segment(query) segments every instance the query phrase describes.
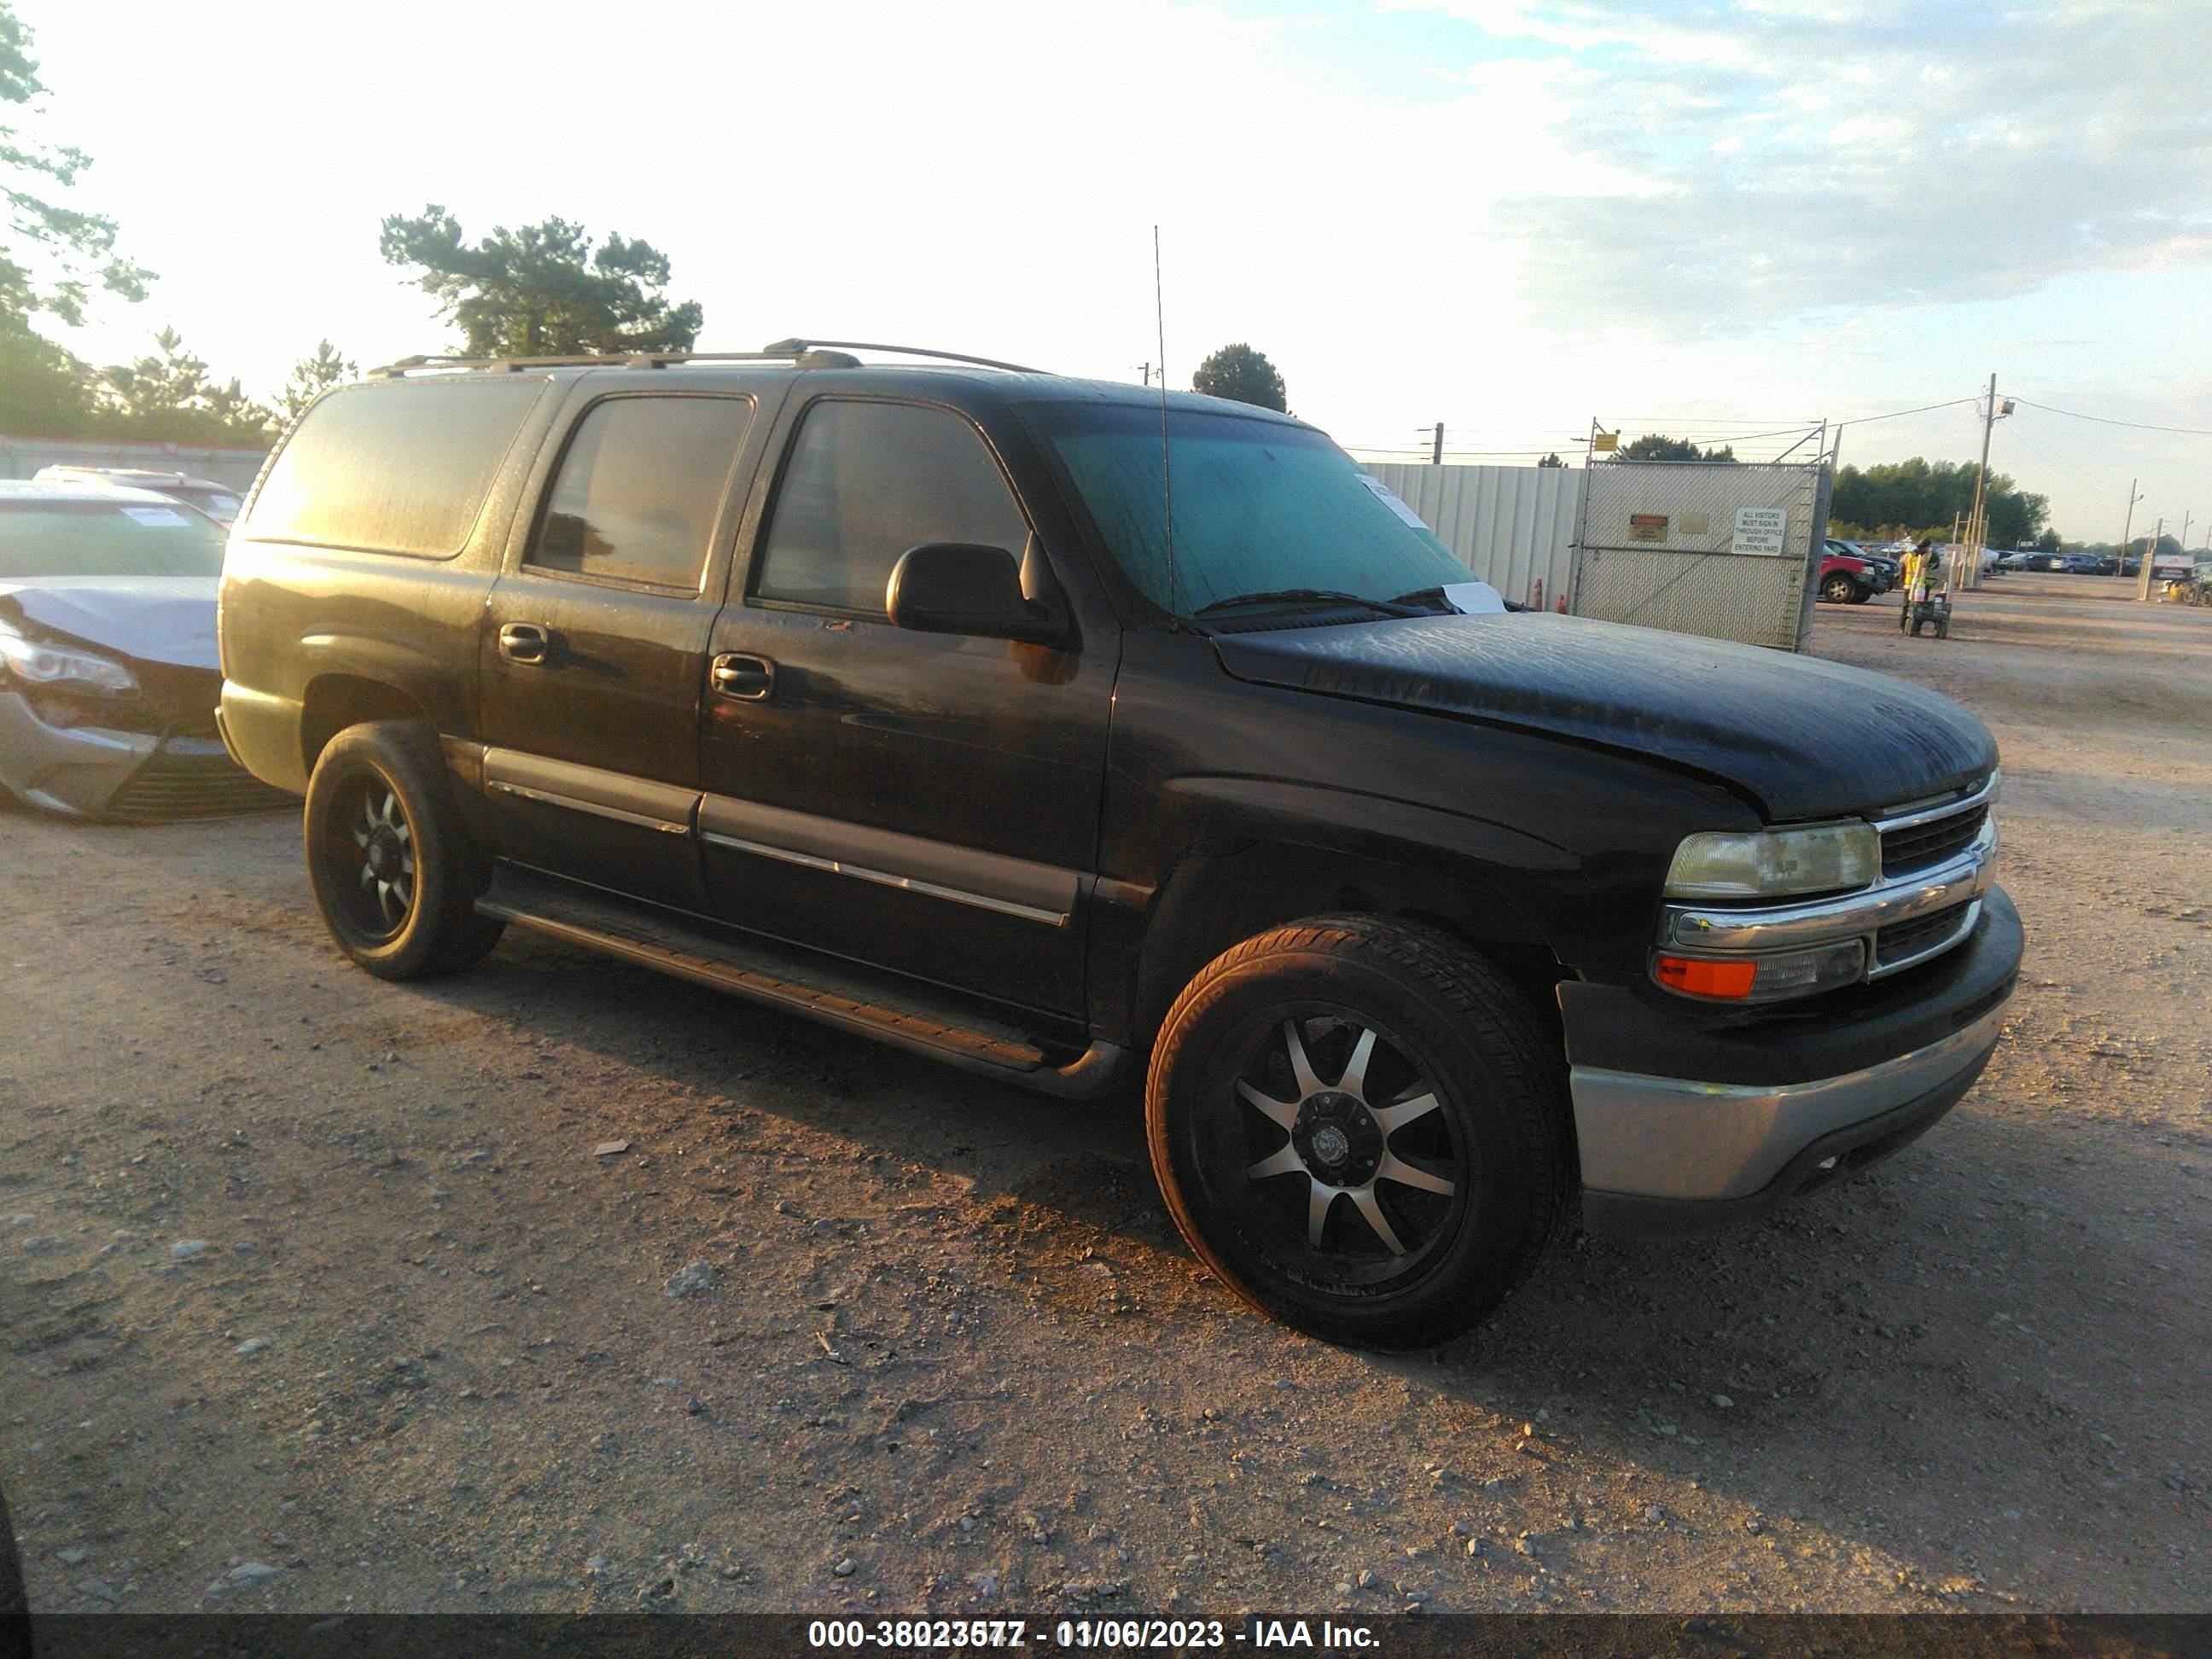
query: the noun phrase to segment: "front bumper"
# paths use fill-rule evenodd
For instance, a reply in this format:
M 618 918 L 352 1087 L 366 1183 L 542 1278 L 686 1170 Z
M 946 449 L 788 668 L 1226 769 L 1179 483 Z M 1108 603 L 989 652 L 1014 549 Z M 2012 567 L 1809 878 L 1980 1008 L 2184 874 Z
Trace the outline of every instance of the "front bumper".
M 90 726 L 56 726 L 43 720 L 21 694 L 0 691 L 0 783 L 16 796 L 46 810 L 72 816 L 139 820 L 229 816 L 289 805 L 289 798 L 261 784 L 236 766 L 218 740 L 173 733 L 165 736 Z
M 1694 1230 L 1753 1216 L 1887 1156 L 1934 1122 L 1972 1086 L 1996 1045 L 2003 1006 L 2015 984 L 2023 940 L 2016 912 L 2001 888 L 1988 887 L 1969 939 L 1911 974 L 1819 999 L 1825 1006 L 1753 1018 L 1659 1006 L 1633 990 L 1570 982 L 1559 988 L 1583 1182 L 1584 1224 L 1595 1232 L 1638 1233 Z

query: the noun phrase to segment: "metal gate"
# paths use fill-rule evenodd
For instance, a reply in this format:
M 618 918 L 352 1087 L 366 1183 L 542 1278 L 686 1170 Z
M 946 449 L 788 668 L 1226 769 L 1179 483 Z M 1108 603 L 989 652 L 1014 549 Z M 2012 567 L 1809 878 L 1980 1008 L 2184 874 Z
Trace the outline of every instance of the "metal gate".
M 1791 650 L 1801 648 L 1809 631 L 1832 481 L 1826 464 L 1599 461 L 1587 471 L 1571 606 L 1577 615 Z

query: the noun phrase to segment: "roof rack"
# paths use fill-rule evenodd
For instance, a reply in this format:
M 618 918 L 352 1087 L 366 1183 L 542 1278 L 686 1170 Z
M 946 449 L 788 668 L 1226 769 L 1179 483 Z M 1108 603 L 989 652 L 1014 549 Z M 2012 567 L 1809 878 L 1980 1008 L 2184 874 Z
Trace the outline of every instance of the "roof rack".
M 857 368 L 864 366 L 846 349 L 884 351 L 1026 374 L 1043 372 L 1021 365 L 971 355 L 885 343 L 790 338 L 754 352 L 618 352 L 522 357 L 416 355 L 368 370 L 366 379 L 402 378 L 412 374 L 472 369 L 517 373 L 564 367 L 615 367 L 656 368 L 678 364 L 710 362 L 787 362 L 803 368 Z
M 960 353 L 896 344 L 838 340 L 810 340 L 794 337 L 775 343 L 765 349 L 769 354 L 805 353 L 823 348 L 890 352 L 995 368 L 1020 374 L 1042 374 L 1048 371 L 999 360 Z

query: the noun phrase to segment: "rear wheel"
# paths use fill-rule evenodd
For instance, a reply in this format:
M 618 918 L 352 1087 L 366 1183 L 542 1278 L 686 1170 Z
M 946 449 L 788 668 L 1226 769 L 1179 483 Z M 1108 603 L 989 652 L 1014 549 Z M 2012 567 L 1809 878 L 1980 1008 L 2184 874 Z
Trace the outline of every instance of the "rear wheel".
M 1155 1048 L 1146 1092 L 1151 1157 L 1173 1217 L 1194 1250 L 1246 1301 L 1300 1329 L 1333 1341 L 1389 1349 L 1434 1345 L 1473 1325 L 1528 1275 L 1568 1211 L 1571 1167 L 1569 1109 L 1559 1050 L 1524 999 L 1482 959 L 1439 933 L 1383 919 L 1345 915 L 1292 925 L 1244 943 L 1209 964 L 1176 1001 Z
M 334 939 L 352 961 L 378 976 L 398 981 L 455 971 L 477 962 L 498 940 L 504 923 L 477 915 L 472 905 L 489 879 L 489 861 L 461 823 L 437 737 L 427 727 L 404 722 L 381 722 L 349 726 L 325 746 L 310 781 L 304 819 L 307 871 L 319 911 Z

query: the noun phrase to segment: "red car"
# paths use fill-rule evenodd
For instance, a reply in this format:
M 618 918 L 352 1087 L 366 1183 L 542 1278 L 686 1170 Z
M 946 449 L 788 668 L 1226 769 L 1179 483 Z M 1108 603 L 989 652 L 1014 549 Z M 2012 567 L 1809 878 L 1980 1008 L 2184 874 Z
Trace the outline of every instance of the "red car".
M 1824 554 L 1818 580 L 1818 596 L 1821 600 L 1834 603 L 1863 604 L 1885 586 L 1875 566 L 1868 560 L 1830 551 Z

